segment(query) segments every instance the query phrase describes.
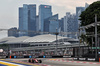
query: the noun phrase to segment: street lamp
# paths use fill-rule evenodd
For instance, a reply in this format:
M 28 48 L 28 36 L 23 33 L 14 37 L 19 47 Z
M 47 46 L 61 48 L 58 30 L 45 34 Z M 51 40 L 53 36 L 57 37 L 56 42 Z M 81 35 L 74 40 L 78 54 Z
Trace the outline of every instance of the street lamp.
M 95 14 L 95 48 L 96 46 L 95 55 L 95 59 L 97 59 L 97 14 Z
M 57 36 L 59 33 L 57 31 L 57 27 L 56 29 L 56 34 L 55 32 L 56 36 L 56 45 L 55 54 L 57 54 L 57 46 L 58 44 L 57 41 L 58 43 L 57 39 L 58 41 Z

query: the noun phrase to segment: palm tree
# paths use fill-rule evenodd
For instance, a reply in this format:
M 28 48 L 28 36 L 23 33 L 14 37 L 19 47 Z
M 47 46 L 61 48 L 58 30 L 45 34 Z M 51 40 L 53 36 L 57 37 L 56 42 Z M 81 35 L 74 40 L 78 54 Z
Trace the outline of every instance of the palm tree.
M 89 45 L 89 42 L 87 40 L 87 36 L 85 34 L 81 34 L 80 38 L 81 36 L 81 43 L 82 41 L 85 47 L 85 43 Z

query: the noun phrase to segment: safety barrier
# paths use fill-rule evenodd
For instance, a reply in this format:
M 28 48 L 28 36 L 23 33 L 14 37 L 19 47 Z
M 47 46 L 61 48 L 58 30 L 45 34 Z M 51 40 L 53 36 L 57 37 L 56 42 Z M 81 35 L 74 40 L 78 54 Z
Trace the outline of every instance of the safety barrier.
M 96 61 L 96 59 L 94 58 L 73 58 L 73 60 L 77 60 L 84 61 Z
M 54 55 L 56 56 L 9 56 L 11 57 L 6 56 L 6 58 L 63 58 L 72 57 L 70 56 L 58 56 Z

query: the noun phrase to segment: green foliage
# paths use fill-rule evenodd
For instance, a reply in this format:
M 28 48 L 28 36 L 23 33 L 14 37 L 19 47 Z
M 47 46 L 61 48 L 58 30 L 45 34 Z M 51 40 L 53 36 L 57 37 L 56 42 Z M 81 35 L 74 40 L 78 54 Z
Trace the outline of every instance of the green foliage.
M 85 26 L 95 22 L 95 14 L 97 14 L 97 21 L 100 21 L 100 1 L 97 1 L 91 4 L 90 5 L 85 11 L 84 10 L 80 16 L 80 19 L 78 20 L 81 20 L 81 26 Z M 88 29 L 86 29 L 86 32 L 94 32 L 96 30 L 94 29 L 96 28 L 92 27 Z M 91 37 L 84 37 L 88 40 L 86 41 L 90 43 L 88 44 L 92 44 L 91 40 L 92 42 Z M 100 27 L 98 27 L 98 33 L 100 33 Z M 82 36 L 82 38 L 83 38 L 83 37 Z
M 7 50 L 9 47 L 9 45 L 7 44 L 0 44 L 0 48 L 5 49 L 3 50 Z
M 93 3 L 84 11 L 83 11 L 81 15 L 80 14 L 81 26 L 86 26 L 87 25 L 95 22 L 95 14 L 99 15 L 98 16 L 97 20 L 98 19 L 99 22 L 100 20 L 100 1 L 98 1 Z

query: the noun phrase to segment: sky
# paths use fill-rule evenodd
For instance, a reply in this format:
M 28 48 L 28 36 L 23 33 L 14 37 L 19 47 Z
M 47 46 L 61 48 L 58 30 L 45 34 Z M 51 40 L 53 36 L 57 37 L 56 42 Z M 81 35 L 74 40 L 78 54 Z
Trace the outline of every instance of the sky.
M 18 27 L 19 22 L 18 19 L 18 14 L 19 10 L 18 9 L 24 5 L 22 4 L 36 4 L 37 6 L 37 15 L 38 13 L 38 8 L 40 4 L 51 5 L 52 6 L 52 10 L 53 14 L 57 14 L 58 13 L 59 14 L 59 18 L 61 18 L 65 16 L 66 12 L 68 12 L 75 13 L 76 11 L 76 7 L 81 7 L 79 6 L 84 7 L 85 5 L 85 3 L 91 4 L 92 3 L 98 0 L 0 0 L 0 29 L 8 29 L 14 27 Z M 7 34 L 5 32 L 7 31 L 0 31 L 0 37 L 3 36 L 3 37 L 5 36 L 3 34 Z M 8 35 L 5 35 L 6 36 Z

